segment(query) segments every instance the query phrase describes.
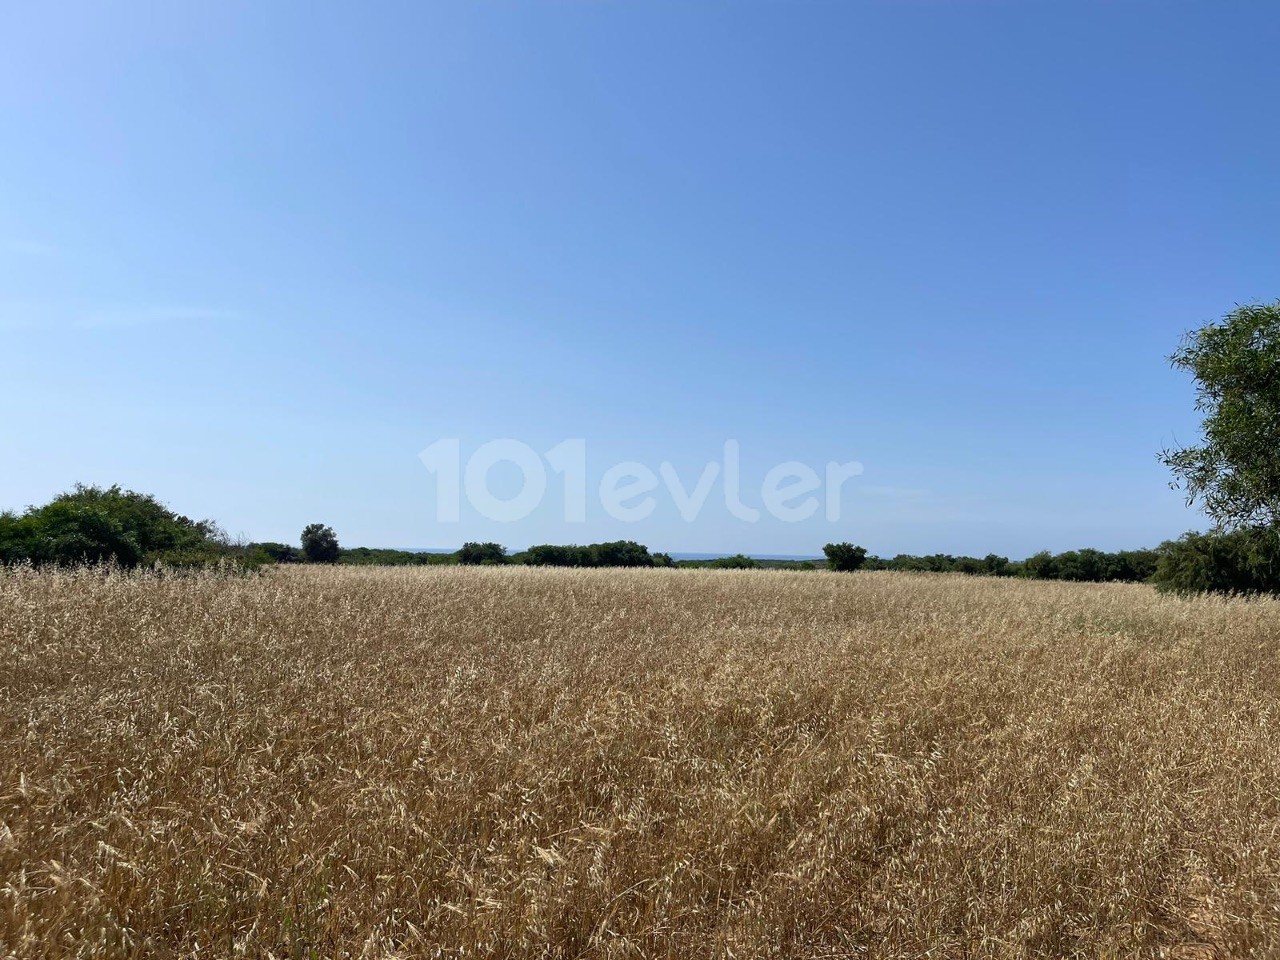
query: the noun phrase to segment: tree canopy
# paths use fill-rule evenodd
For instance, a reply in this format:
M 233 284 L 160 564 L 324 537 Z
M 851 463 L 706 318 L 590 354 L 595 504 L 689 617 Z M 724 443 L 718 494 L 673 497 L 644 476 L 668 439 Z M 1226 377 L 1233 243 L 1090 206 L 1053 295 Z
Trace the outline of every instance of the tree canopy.
M 856 570 L 863 566 L 867 556 L 867 549 L 847 542 L 840 543 L 828 543 L 823 548 L 830 569 L 837 571 L 848 572 Z
M 464 565 L 497 564 L 504 564 L 508 561 L 506 548 L 500 544 L 492 542 L 468 542 L 463 545 L 456 555 L 459 563 Z
M 1189 334 L 1170 359 L 1175 366 L 1191 373 L 1197 382 L 1197 409 L 1203 413 L 1203 441 L 1197 445 L 1165 450 L 1160 458 L 1174 472 L 1174 484 L 1185 489 L 1189 502 L 1199 502 L 1219 526 L 1230 530 L 1251 526 L 1274 526 L 1280 523 L 1280 302 L 1239 307 L 1221 319 Z
M 37 565 L 68 565 L 109 562 L 128 567 L 154 563 L 181 564 L 208 562 L 226 551 L 226 537 L 211 521 L 195 521 L 177 514 L 151 496 L 113 486 L 105 487 L 79 485 L 40 507 L 28 507 L 21 515 L 11 512 L 0 514 L 0 563 L 28 562 Z
M 319 563 L 337 563 L 341 552 L 335 532 L 331 527 L 318 523 L 313 523 L 304 528 L 301 537 L 301 547 L 303 555 L 308 562 Z
M 582 545 L 536 544 L 512 557 L 513 562 L 536 566 L 603 567 L 645 567 L 657 565 L 671 565 L 671 558 L 664 553 L 662 561 L 651 555 L 647 547 L 635 541 L 614 541 Z
M 1227 532 L 1189 533 L 1178 540 L 1163 545 L 1152 582 L 1160 591 L 1184 594 L 1214 592 L 1249 595 L 1280 592 L 1280 527 L 1250 527 Z

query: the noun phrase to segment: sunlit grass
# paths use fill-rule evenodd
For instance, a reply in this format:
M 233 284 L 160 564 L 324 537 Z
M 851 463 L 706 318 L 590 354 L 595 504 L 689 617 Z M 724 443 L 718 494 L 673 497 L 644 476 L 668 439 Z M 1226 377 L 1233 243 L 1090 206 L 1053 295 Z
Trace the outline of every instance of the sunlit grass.
M 1161 598 L 1148 588 L 885 574 L 489 569 L 281 568 L 259 578 L 24 573 L 0 575 L 0 953 L 23 957 L 275 957 L 1244 956 L 1280 946 L 1280 603 Z

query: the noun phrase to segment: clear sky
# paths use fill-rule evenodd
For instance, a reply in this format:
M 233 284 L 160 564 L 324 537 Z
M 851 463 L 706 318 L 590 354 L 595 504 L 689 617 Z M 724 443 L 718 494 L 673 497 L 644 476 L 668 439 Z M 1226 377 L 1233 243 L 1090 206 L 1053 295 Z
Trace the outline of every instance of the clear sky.
M 97 3 L 9 3 L 0 16 L 0 507 L 40 502 L 77 481 L 125 484 L 253 538 L 294 541 L 305 522 L 330 522 L 345 545 L 452 546 L 471 538 L 522 544 L 628 537 L 665 550 L 803 554 L 837 538 L 879 552 L 1029 553 L 1042 548 L 1148 546 L 1204 523 L 1168 485 L 1156 451 L 1197 436 L 1191 384 L 1164 360 L 1183 332 L 1247 301 L 1280 297 L 1280 7 L 1272 2 L 805 2 L 658 2 Z M 727 513 L 719 493 L 687 524 L 663 494 L 647 521 L 620 523 L 589 501 L 585 523 L 565 523 L 553 472 L 548 504 L 520 523 L 489 522 L 465 504 L 458 524 L 437 521 L 435 482 L 418 453 L 442 437 L 459 439 L 463 457 L 488 440 L 514 438 L 541 452 L 570 437 L 587 440 L 590 491 L 613 462 L 671 463 L 689 488 L 729 438 L 741 443 L 744 500 L 758 499 L 763 472 L 779 461 L 861 461 L 865 472 L 845 486 L 842 519 L 744 522 Z M 495 492 L 515 490 L 514 466 L 493 470 Z

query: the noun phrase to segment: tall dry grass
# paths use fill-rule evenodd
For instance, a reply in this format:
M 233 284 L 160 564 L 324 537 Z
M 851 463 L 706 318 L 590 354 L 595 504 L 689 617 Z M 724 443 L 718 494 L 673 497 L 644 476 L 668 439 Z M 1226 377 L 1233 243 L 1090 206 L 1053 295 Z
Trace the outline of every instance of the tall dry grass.
M 0 576 L 0 953 L 20 957 L 724 957 L 1273 956 L 1280 942 L 1280 604 L 1158 598 L 1150 589 L 877 574 L 439 569 L 282 569 L 260 579 L 29 573 Z

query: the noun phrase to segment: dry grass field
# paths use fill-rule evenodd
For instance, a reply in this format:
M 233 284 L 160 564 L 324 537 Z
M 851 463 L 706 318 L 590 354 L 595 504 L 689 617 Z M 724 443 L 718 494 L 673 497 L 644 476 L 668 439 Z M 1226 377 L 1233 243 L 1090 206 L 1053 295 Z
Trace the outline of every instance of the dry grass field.
M 904 575 L 759 572 L 292 568 L 251 579 L 24 573 L 0 575 L 0 957 L 1242 957 L 1280 953 L 1280 603 L 1160 598 L 1151 589 Z

